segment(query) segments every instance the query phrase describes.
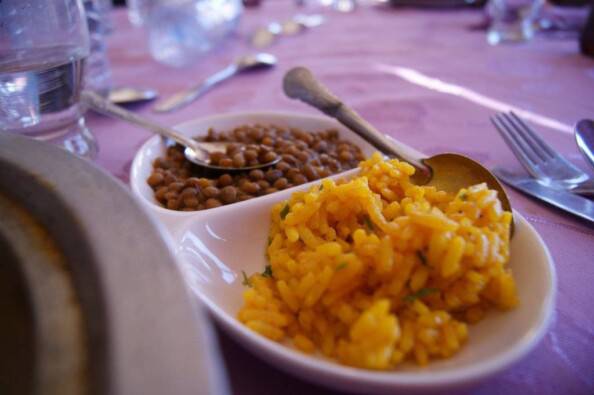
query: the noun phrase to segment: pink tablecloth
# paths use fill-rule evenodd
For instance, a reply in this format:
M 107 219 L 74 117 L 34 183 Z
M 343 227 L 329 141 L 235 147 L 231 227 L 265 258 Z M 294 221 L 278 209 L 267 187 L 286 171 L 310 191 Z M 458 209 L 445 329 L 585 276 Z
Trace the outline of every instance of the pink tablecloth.
M 217 113 L 250 110 L 279 110 L 315 112 L 304 105 L 285 98 L 281 90 L 281 79 L 285 71 L 296 65 L 307 65 L 325 83 L 381 130 L 426 153 L 456 151 L 468 154 L 489 166 L 499 165 L 521 172 L 520 166 L 489 123 L 489 116 L 497 109 L 514 106 L 544 126 L 537 126 L 543 137 L 576 164 L 585 168 L 570 132 L 570 125 L 580 118 L 594 118 L 594 61 L 579 55 L 576 41 L 538 39 L 527 44 L 493 47 L 486 44 L 484 32 L 472 31 L 468 27 L 481 19 L 480 11 L 453 11 L 449 12 L 363 8 L 349 14 L 327 12 L 327 23 L 311 32 L 282 40 L 269 49 L 280 58 L 277 69 L 242 76 L 217 88 L 188 108 L 171 115 L 154 116 L 146 106 L 136 109 L 169 124 Z M 474 390 L 472 394 L 594 394 L 594 227 L 510 190 L 512 203 L 538 231 L 549 246 L 556 264 L 559 283 L 556 317 L 550 331 L 537 349 L 513 368 Z M 143 32 L 130 27 L 122 10 L 114 13 L 116 31 L 109 42 L 115 84 L 157 88 L 164 96 L 179 90 L 217 70 L 248 49 L 246 38 L 256 25 L 293 15 L 297 10 L 290 1 L 265 1 L 262 7 L 246 10 L 237 36 L 203 61 L 188 69 L 176 70 L 155 63 L 149 56 Z M 331 392 L 281 372 L 246 351 L 221 332 L 220 340 L 233 390 L 236 394 L 319 394 Z M 138 129 L 110 119 L 90 115 L 88 121 L 100 143 L 98 164 L 126 181 L 130 163 L 136 150 L 151 135 Z

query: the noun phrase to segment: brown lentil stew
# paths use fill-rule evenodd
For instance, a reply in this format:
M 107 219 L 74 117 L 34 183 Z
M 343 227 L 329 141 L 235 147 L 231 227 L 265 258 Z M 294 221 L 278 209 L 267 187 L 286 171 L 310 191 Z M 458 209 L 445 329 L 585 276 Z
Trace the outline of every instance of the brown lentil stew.
M 333 129 L 315 132 L 310 132 L 295 128 L 285 128 L 277 126 L 256 124 L 240 126 L 230 131 L 217 132 L 210 128 L 204 141 L 237 142 L 245 146 L 243 150 L 232 144 L 227 148 L 227 152 L 212 154 L 210 159 L 214 163 L 228 167 L 240 167 L 268 162 L 280 155 L 282 160 L 270 168 L 247 171 L 243 173 L 213 173 L 193 165 L 184 158 L 182 146 L 177 145 L 168 148 L 165 157 L 158 157 L 153 164 L 153 172 L 146 181 L 154 191 L 156 200 L 168 209 L 184 211 L 194 211 L 218 207 L 264 195 L 329 176 L 356 167 L 364 157 L 359 147 L 350 142 L 341 140 L 337 131 Z

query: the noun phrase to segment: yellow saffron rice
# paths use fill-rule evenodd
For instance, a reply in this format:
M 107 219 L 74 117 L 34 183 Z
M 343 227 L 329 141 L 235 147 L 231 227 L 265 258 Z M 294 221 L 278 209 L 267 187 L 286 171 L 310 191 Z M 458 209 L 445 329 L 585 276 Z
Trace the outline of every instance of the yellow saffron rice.
M 409 164 L 395 160 L 384 161 L 378 153 L 360 164 L 360 175 L 353 179 L 337 183 L 326 179 L 306 192 L 295 192 L 289 200 L 275 205 L 272 210 L 270 236 L 267 254 L 270 265 L 263 273 L 250 275 L 238 319 L 249 328 L 275 341 L 287 342 L 306 353 L 319 353 L 348 365 L 371 369 L 389 369 L 409 359 L 423 366 L 432 359 L 449 357 L 458 352 L 468 337 L 467 323 L 478 322 L 490 308 L 509 309 L 518 303 L 515 283 L 508 266 L 511 213 L 502 210 L 497 194 L 482 184 L 462 189 L 455 196 L 431 187 L 414 185 L 408 180 L 415 170 Z

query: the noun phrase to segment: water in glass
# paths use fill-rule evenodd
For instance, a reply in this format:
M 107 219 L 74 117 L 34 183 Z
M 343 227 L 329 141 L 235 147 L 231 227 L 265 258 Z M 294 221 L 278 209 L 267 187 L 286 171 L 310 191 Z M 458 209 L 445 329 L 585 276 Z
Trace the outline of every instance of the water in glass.
M 241 0 L 132 0 L 130 4 L 129 16 L 132 23 L 144 25 L 149 35 L 149 45 L 152 56 L 159 62 L 174 66 L 185 66 L 199 59 L 215 47 L 237 27 L 243 8 Z
M 58 144 L 72 152 L 84 157 L 93 158 L 97 151 L 96 141 L 86 127 L 79 102 L 79 94 L 82 87 L 84 63 L 89 51 L 88 32 L 80 0 L 1 0 L 0 8 L 0 131 L 20 134 Z
M 128 10 L 128 18 L 131 23 L 136 26 L 142 26 L 146 21 L 148 17 L 150 9 L 156 2 L 156 0 L 127 0 L 126 2 Z
M 487 40 L 490 44 L 495 45 L 500 43 L 525 41 L 531 39 L 534 35 L 536 28 L 536 24 L 540 15 L 545 0 L 490 0 L 486 7 L 487 13 L 491 20 L 487 33 Z
M 110 9 L 105 0 L 83 0 L 83 4 L 89 30 L 90 48 L 90 53 L 86 61 L 85 70 L 85 87 L 98 93 L 103 96 L 107 96 L 111 87 L 112 78 L 110 65 L 107 54 L 107 36 L 112 30 L 111 22 L 109 13 Z

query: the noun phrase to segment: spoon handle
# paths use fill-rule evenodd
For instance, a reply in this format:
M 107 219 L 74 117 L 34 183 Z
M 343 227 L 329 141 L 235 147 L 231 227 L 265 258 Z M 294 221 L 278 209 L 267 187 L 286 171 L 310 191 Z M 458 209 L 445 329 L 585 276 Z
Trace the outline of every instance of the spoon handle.
M 292 98 L 300 100 L 316 108 L 339 121 L 385 154 L 396 157 L 409 163 L 415 167 L 417 171 L 429 176 L 431 171 L 426 165 L 422 163 L 421 159 L 414 156 L 400 147 L 397 147 L 387 136 L 376 129 L 352 109 L 342 102 L 317 80 L 307 68 L 301 67 L 296 67 L 287 72 L 284 78 L 283 86 L 286 95 Z
M 174 111 L 191 103 L 216 85 L 236 74 L 239 70 L 236 64 L 230 64 L 230 65 L 212 75 L 206 79 L 199 85 L 176 93 L 160 102 L 155 105 L 154 110 L 155 112 L 164 113 Z
M 159 125 L 149 120 L 110 102 L 106 99 L 91 91 L 85 90 L 81 94 L 81 100 L 92 109 L 100 113 L 120 119 L 137 125 L 154 132 L 162 136 L 167 137 L 184 146 L 196 150 L 201 150 L 195 142 L 195 141 L 183 135 L 171 128 Z

